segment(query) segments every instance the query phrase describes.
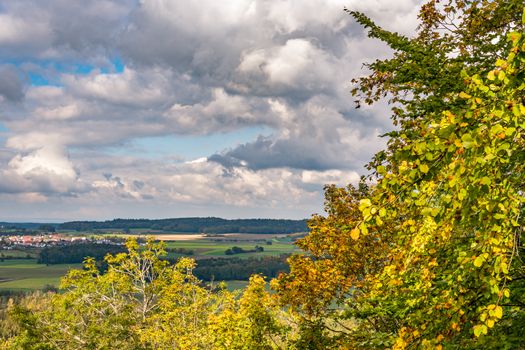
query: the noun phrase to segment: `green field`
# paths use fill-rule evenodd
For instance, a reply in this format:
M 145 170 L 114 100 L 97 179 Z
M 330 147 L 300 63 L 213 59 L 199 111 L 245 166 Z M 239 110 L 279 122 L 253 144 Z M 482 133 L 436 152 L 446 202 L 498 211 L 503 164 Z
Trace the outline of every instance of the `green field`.
M 226 283 L 226 289 L 230 291 L 233 291 L 243 289 L 248 285 L 248 281 L 236 280 L 233 280 L 229 281 L 225 281 Z M 220 282 L 214 282 L 216 284 Z
M 271 245 L 264 244 L 266 242 L 228 241 L 217 241 L 202 239 L 203 240 L 187 241 L 170 241 L 166 242 L 168 248 L 182 248 L 189 249 L 194 251 L 194 258 L 227 257 L 232 257 L 225 254 L 225 250 L 234 246 L 242 248 L 246 250 L 254 249 L 256 245 L 262 246 L 265 250 L 262 252 L 244 253 L 234 255 L 232 256 L 239 257 L 276 256 L 274 255 L 287 254 L 300 251 L 297 247 L 290 242 L 281 242 L 277 240 L 273 241 Z M 178 254 L 169 254 L 174 257 Z
M 3 257 L 25 258 L 33 259 L 34 257 L 35 259 L 38 254 L 38 250 L 36 249 L 27 249 L 23 250 L 17 249 L 9 249 L 11 250 L 4 249 L 0 249 L 0 258 Z
M 17 259 L 13 260 L 7 260 L 0 263 L 0 290 L 30 290 L 41 289 L 47 286 L 58 286 L 60 278 L 66 274 L 72 268 L 79 268 L 80 264 L 64 264 L 47 266 L 42 264 L 37 264 L 35 259 Z

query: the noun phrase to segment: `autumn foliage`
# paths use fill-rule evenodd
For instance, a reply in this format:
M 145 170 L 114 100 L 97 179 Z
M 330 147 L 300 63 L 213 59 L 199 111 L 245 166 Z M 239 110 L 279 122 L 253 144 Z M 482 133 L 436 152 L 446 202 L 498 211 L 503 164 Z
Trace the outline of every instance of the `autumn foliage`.
M 305 324 L 315 324 L 336 348 L 453 348 L 519 348 L 523 346 L 524 313 L 523 284 L 525 273 L 521 256 L 523 249 L 523 176 L 525 109 L 524 103 L 525 49 L 523 34 L 523 1 L 430 1 L 421 9 L 419 34 L 414 40 L 383 30 L 361 13 L 349 12 L 369 30 L 369 35 L 388 43 L 395 50 L 394 58 L 370 63 L 371 75 L 355 80 L 358 103 L 371 103 L 383 97 L 389 98 L 397 130 L 389 133 L 388 148 L 377 154 L 369 166 L 373 174 L 369 177 L 370 187 L 326 188 L 327 217 L 314 217 L 310 224 L 312 233 L 299 244 L 309 254 L 291 259 L 291 273 L 281 277 L 277 286 L 283 300 L 296 307 Z

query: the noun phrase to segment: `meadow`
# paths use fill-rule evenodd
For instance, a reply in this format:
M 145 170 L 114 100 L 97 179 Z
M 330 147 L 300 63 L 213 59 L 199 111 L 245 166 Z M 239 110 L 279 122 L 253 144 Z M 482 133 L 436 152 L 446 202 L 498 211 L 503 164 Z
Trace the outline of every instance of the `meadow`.
M 53 265 L 37 264 L 35 259 L 13 259 L 0 262 L 0 291 L 10 290 L 15 291 L 27 291 L 41 289 L 50 286 L 58 287 L 60 278 L 66 274 L 71 268 L 79 268 L 80 264 L 65 264 Z
M 234 246 L 247 250 L 251 250 L 257 245 L 263 247 L 265 251 L 254 253 L 245 253 L 235 254 L 236 257 L 269 256 L 275 256 L 283 254 L 289 254 L 293 252 L 298 252 L 298 249 L 291 241 L 283 240 L 283 238 L 276 238 L 266 241 L 232 240 L 203 239 L 191 240 L 180 240 L 166 241 L 167 248 L 182 248 L 189 249 L 194 251 L 193 258 L 198 259 L 216 257 L 227 257 L 224 252 L 228 249 Z M 173 256 L 178 256 L 174 253 L 169 254 Z M 266 242 L 271 242 L 271 244 L 267 244 Z

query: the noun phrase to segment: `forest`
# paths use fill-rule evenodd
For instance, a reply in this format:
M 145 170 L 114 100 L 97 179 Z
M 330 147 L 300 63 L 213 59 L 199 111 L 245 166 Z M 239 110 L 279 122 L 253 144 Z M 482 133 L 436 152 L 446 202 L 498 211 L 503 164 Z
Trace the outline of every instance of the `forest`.
M 67 222 L 59 225 L 58 228 L 64 230 L 90 231 L 91 230 L 121 230 L 144 229 L 174 232 L 203 233 L 212 233 L 216 234 L 225 233 L 241 233 L 266 234 L 306 232 L 307 228 L 305 220 L 256 219 L 237 219 L 231 220 L 213 217 L 197 218 L 179 218 L 154 220 L 142 219 L 116 219 L 102 222 L 92 221 L 79 221 Z
M 38 252 L 37 263 L 42 264 L 53 264 L 76 263 L 82 263 L 85 257 L 90 257 L 98 261 L 102 261 L 107 254 L 115 254 L 125 252 L 125 247 L 121 245 L 110 244 L 106 243 L 85 243 L 81 244 L 74 244 L 63 246 L 57 246 L 45 247 Z
M 395 129 L 387 134 L 388 144 L 368 164 L 369 173 L 360 183 L 343 187 L 325 186 L 325 215 L 314 215 L 308 222 L 309 234 L 295 242 L 303 251 L 287 258 L 289 269 L 268 282 L 262 275 L 253 275 L 246 289 L 232 293 L 219 284 L 211 287 L 195 276 L 199 262 L 183 257 L 173 264 L 165 260 L 165 243 L 150 240 L 143 247 L 131 238 L 126 244 L 126 251 L 104 257 L 108 268 L 101 272 L 92 258 L 85 261 L 83 269 L 71 270 L 62 280 L 60 293 L 36 293 L 8 301 L 1 314 L 2 347 L 8 349 L 471 349 L 525 349 L 525 282 L 524 247 L 525 85 L 525 14 L 523 0 L 429 0 L 420 8 L 418 30 L 412 38 L 381 28 L 364 13 L 346 10 L 367 32 L 369 37 L 391 47 L 392 56 L 368 62 L 366 75 L 353 79 L 356 106 L 388 101 Z

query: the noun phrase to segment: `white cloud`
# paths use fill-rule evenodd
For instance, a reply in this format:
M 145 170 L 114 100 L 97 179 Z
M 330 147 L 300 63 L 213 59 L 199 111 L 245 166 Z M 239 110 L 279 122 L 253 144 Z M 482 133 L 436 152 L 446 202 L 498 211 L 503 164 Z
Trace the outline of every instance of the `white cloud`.
M 171 90 L 170 81 L 173 77 L 170 71 L 155 68 L 139 72 L 130 68 L 126 68 L 122 73 L 106 74 L 96 73 L 85 76 L 77 76 L 69 74 L 64 76 L 62 80 L 69 92 L 76 95 L 81 98 L 101 100 L 112 104 L 137 107 L 148 107 L 166 103 L 173 98 L 174 92 Z
M 317 92 L 330 89 L 333 84 L 333 78 L 335 74 L 336 65 L 334 60 L 324 51 L 317 48 L 307 39 L 302 38 L 300 39 L 289 39 L 284 45 L 267 49 L 261 49 L 245 53 L 237 71 L 243 75 L 248 75 L 248 79 L 256 79 L 255 83 L 250 81 L 251 85 L 266 84 L 272 89 L 283 87 L 294 90 L 308 90 Z M 244 77 L 237 77 L 242 81 Z
M 302 181 L 307 184 L 315 184 L 319 185 L 330 184 L 335 184 L 340 186 L 344 186 L 350 183 L 355 184 L 360 180 L 360 176 L 357 172 L 353 171 L 328 170 L 326 171 L 303 171 L 301 177 Z
M 84 190 L 82 185 L 78 180 L 78 175 L 73 165 L 62 148 L 54 146 L 46 146 L 26 154 L 19 154 L 10 160 L 6 169 L 2 171 L 2 176 L 3 182 L 0 188 L 0 192 L 17 193 L 33 193 L 32 198 L 42 198 L 34 194 L 38 193 L 47 195 L 51 194 L 68 195 Z
M 73 179 L 77 176 L 70 161 L 66 158 L 61 149 L 51 146 L 44 147 L 24 156 L 18 155 L 9 162 L 8 166 L 16 173 L 22 176 L 35 176 L 53 174 L 61 177 Z
M 44 45 L 51 42 L 52 33 L 46 23 L 42 21 L 25 19 L 6 14 L 0 14 L 0 45 L 15 45 L 19 46 L 35 42 L 40 42 L 40 45 Z

